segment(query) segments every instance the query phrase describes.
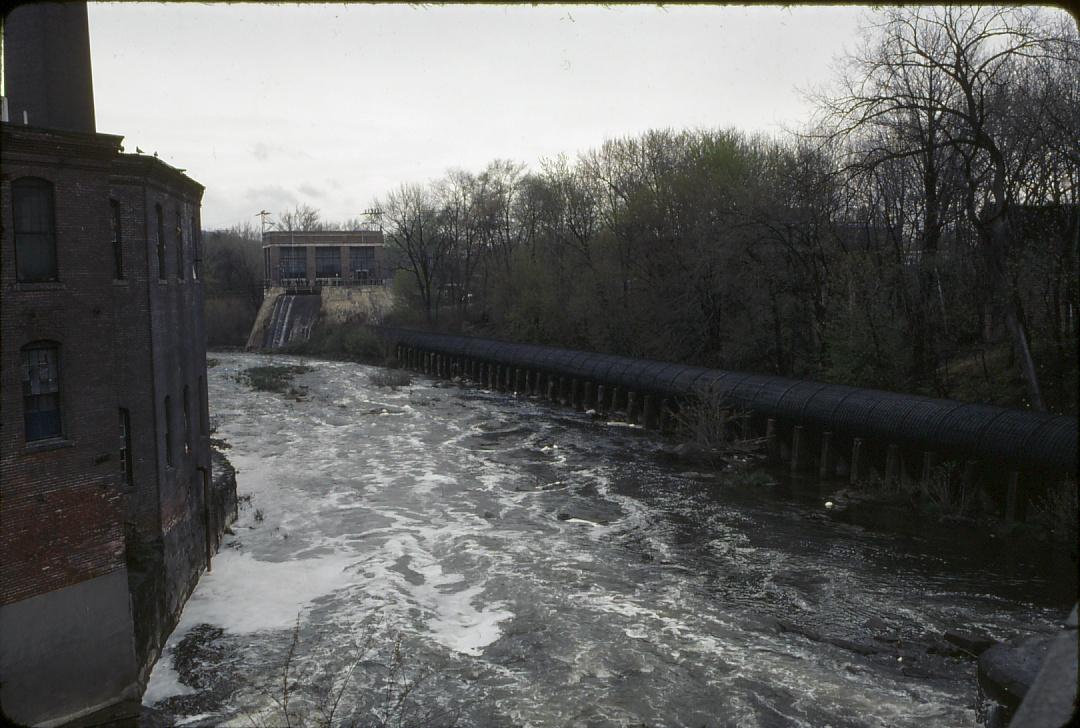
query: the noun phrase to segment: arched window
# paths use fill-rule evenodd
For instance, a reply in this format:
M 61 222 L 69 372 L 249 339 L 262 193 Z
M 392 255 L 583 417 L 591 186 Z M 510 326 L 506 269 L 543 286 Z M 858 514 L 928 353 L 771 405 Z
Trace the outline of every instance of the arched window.
M 53 185 L 48 180 L 30 177 L 13 180 L 12 186 L 13 226 L 15 245 L 16 273 L 18 282 L 30 282 L 53 281 L 58 279 L 55 231 L 55 218 Z
M 42 341 L 29 344 L 22 348 L 22 378 L 25 434 L 27 443 L 62 436 L 59 376 L 59 346 L 56 342 Z

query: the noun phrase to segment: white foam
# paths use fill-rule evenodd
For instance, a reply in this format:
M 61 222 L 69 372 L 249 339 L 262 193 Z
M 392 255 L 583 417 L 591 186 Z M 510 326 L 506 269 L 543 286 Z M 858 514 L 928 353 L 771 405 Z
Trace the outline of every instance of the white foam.
M 212 572 L 203 574 L 198 586 L 186 605 L 180 622 L 170 643 L 196 625 L 211 624 L 234 634 L 245 634 L 263 631 L 287 629 L 293 625 L 298 615 L 316 599 L 350 585 L 357 577 L 348 571 L 355 558 L 339 551 L 317 558 L 275 562 L 258 560 L 249 554 L 227 550 L 215 556 Z
M 196 693 L 194 689 L 182 683 L 179 675 L 173 667 L 171 654 L 165 654 L 156 663 L 149 678 L 147 686 L 142 698 L 142 705 L 151 706 L 167 698 Z

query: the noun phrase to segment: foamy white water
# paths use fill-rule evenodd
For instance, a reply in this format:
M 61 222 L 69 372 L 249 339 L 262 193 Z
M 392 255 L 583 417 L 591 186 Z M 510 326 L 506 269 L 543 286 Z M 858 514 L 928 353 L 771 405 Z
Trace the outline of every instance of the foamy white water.
M 918 542 L 830 520 L 815 500 L 769 489 L 749 493 L 722 474 L 674 470 L 651 456 L 657 436 L 530 401 L 423 381 L 395 391 L 370 385 L 371 367 L 337 362 L 307 362 L 316 368 L 296 380 L 310 389 L 303 401 L 248 389 L 234 378 L 245 367 L 298 359 L 228 354 L 210 372 L 211 415 L 238 471 L 238 490 L 245 499 L 239 522 L 194 592 L 152 675 L 143 703 L 192 725 L 275 723 L 274 687 L 298 624 L 292 669 L 298 703 L 313 721 L 321 699 L 314 688 L 344 689 L 338 718 L 358 720 L 369 712 L 396 645 L 410 665 L 434 673 L 414 693 L 418 706 L 451 708 L 464 725 L 887 725 L 950 726 L 974 721 L 974 663 L 930 650 L 932 636 L 948 628 L 980 628 L 1002 638 L 1056 617 L 1055 599 L 940 544 Z

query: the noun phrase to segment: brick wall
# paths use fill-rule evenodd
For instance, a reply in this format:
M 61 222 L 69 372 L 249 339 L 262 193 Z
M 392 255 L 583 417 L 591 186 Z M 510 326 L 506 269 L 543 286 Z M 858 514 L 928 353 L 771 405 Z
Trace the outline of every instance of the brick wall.
M 120 512 L 117 393 L 112 364 L 111 334 L 115 323 L 113 315 L 107 173 L 119 141 L 117 137 L 62 134 L 4 127 L 0 199 L 5 219 L 10 219 L 12 180 L 29 176 L 53 183 L 58 279 L 57 283 L 17 283 L 12 224 L 4 225 L 0 261 L 0 286 L 4 302 L 0 314 L 0 398 L 0 460 L 3 527 L 0 531 L 0 603 L 5 604 L 123 568 L 123 535 L 116 515 Z M 45 339 L 58 345 L 62 437 L 27 444 L 23 419 L 22 346 Z

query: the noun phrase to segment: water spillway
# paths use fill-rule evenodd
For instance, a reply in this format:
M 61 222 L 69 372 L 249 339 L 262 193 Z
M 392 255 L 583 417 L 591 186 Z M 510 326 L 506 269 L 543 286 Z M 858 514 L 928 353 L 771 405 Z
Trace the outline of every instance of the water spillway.
M 343 724 L 368 722 L 395 651 L 406 656 L 410 676 L 428 674 L 413 694 L 416 710 L 447 710 L 461 726 L 782 726 L 955 726 L 976 722 L 975 661 L 940 640 L 946 630 L 977 631 L 1001 639 L 1053 626 L 1067 612 L 1076 589 L 1067 569 L 1043 554 L 961 529 L 932 529 L 916 517 L 904 528 L 885 529 L 837 517 L 815 485 L 680 466 L 656 457 L 663 435 L 490 389 L 467 389 L 425 377 L 395 389 L 375 385 L 380 370 L 352 363 L 225 353 L 209 371 L 211 412 L 218 436 L 230 442 L 242 507 L 239 522 L 195 590 L 151 678 L 144 702 L 174 721 L 203 726 L 285 725 L 277 705 L 285 660 L 292 659 L 290 706 L 317 718 L 321 691 L 345 687 L 338 715 Z M 307 364 L 314 369 L 296 378 L 307 394 L 300 399 L 247 389 L 235 376 L 241 369 L 270 364 Z
M 262 334 L 261 348 L 265 350 L 279 349 L 295 341 L 305 341 L 309 338 L 311 331 L 317 320 L 321 309 L 321 300 L 318 294 L 300 294 L 282 293 L 273 301 L 271 311 Z
M 853 438 L 864 438 L 952 457 L 977 459 L 1016 467 L 1072 473 L 1077 469 L 1077 418 L 870 389 L 741 372 L 726 371 L 680 364 L 392 327 L 378 327 L 380 335 L 412 352 L 433 353 L 450 358 L 459 366 L 475 361 L 536 372 L 547 377 L 559 377 L 664 397 L 687 397 L 705 394 L 754 414 L 760 420 L 774 419 L 792 426 L 807 427 Z

